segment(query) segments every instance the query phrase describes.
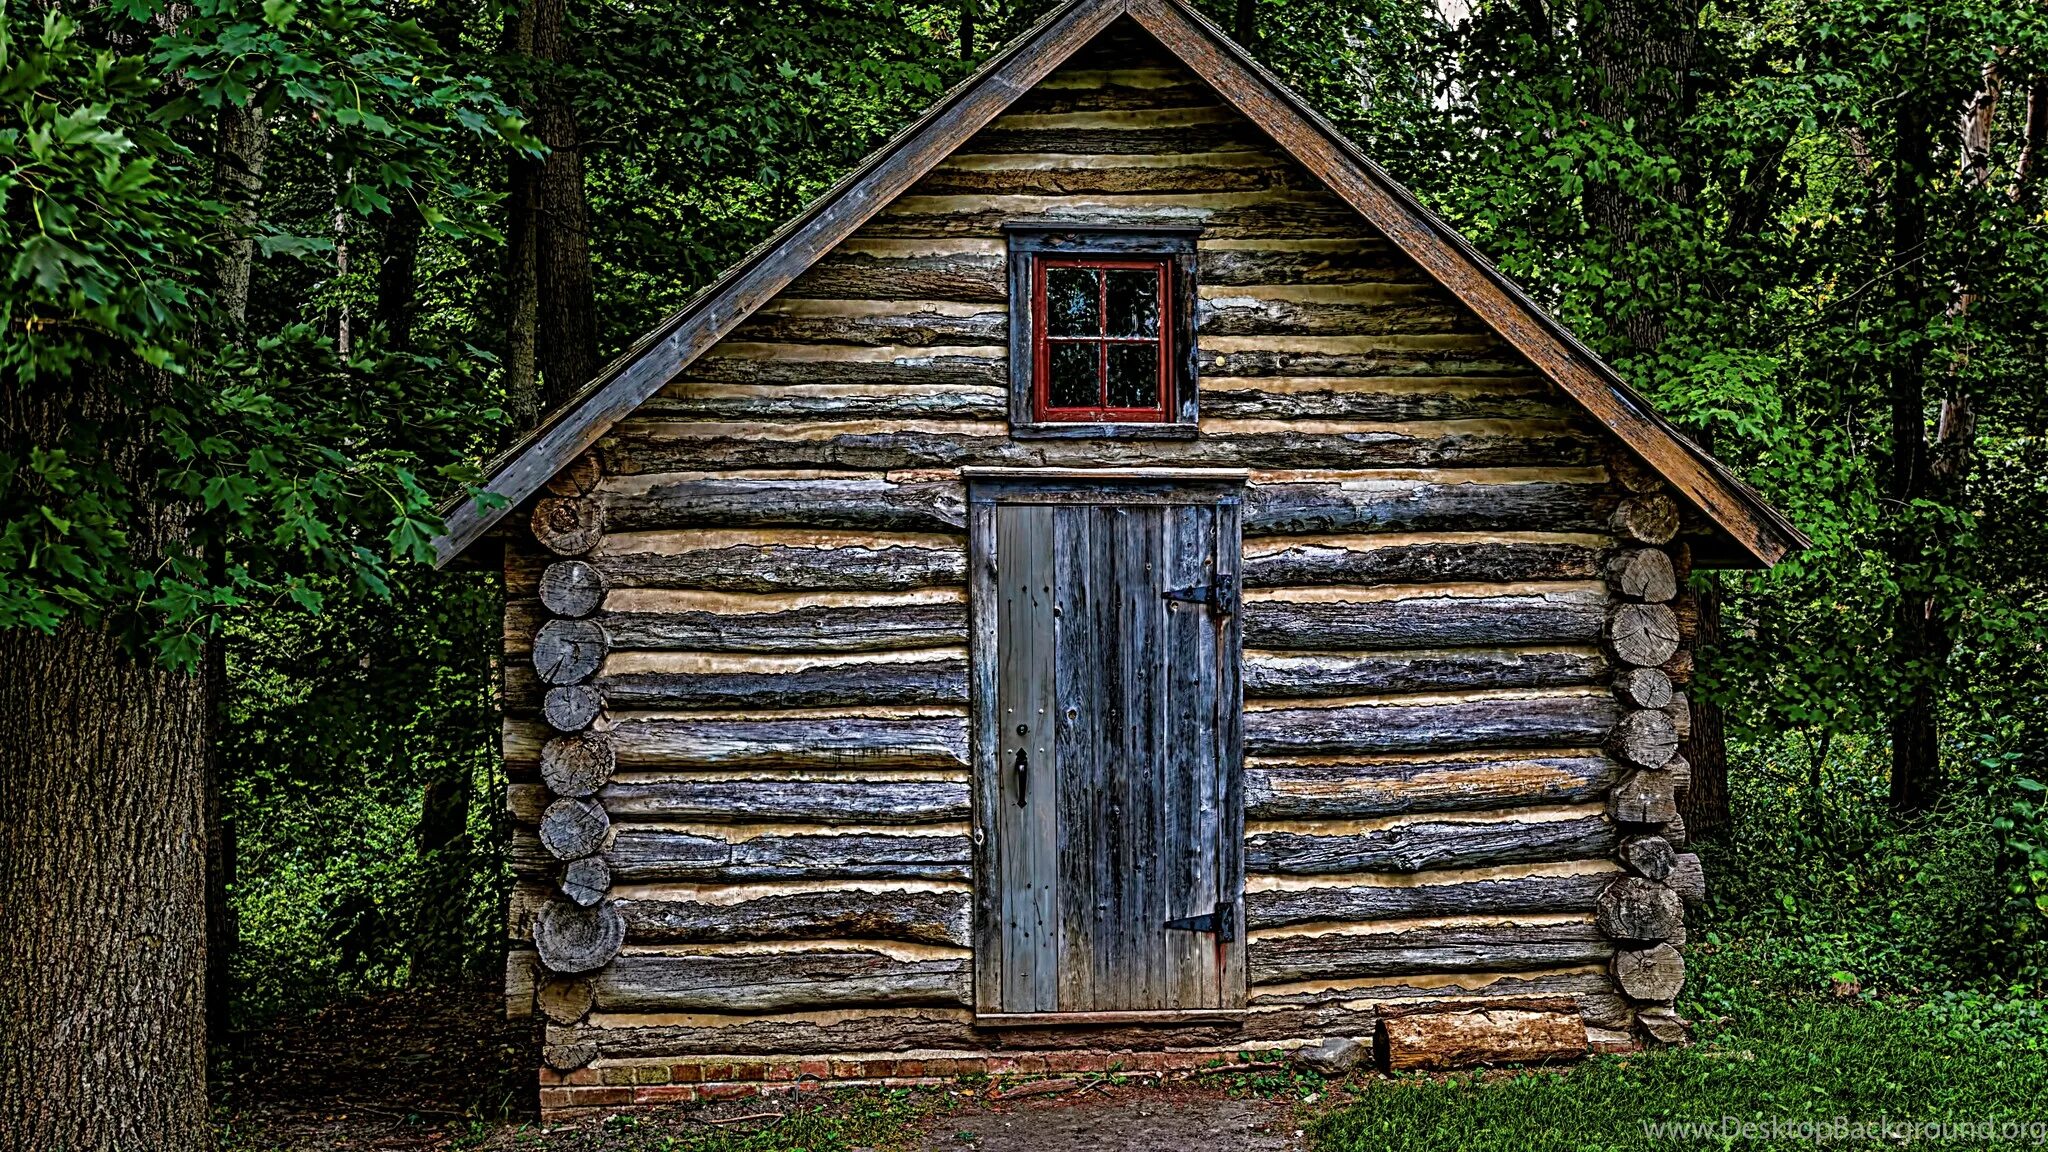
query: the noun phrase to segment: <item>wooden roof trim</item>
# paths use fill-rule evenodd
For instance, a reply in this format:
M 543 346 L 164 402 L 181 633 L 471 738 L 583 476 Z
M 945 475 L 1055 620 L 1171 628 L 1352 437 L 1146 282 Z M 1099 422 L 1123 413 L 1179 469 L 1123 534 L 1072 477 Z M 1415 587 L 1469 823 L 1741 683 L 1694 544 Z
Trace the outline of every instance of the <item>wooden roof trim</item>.
M 1428 209 L 1315 110 L 1302 103 L 1281 82 L 1205 18 L 1177 0 L 1129 0 L 1128 13 L 1249 118 L 1442 283 L 1733 538 L 1756 563 L 1767 568 L 1791 552 L 1811 546 L 1807 537 L 1738 477 L 1696 445 L 1630 388 L 1617 373 L 1484 257 L 1461 234 Z
M 929 171 L 1126 10 L 1125 0 L 1067 0 L 943 97 L 930 111 L 894 136 L 863 163 L 627 351 L 517 442 L 484 465 L 484 488 L 506 502 L 487 509 L 465 495 L 442 507 L 446 533 L 435 539 L 435 567 L 442 567 L 594 443 L 612 426 Z

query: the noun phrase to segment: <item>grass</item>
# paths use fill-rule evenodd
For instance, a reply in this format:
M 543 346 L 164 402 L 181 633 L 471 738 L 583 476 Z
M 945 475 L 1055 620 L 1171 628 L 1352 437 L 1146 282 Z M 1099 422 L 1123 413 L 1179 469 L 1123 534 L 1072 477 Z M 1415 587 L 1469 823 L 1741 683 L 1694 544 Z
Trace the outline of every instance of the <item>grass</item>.
M 1596 1059 L 1569 1070 L 1367 1080 L 1355 1085 L 1354 1102 L 1322 1118 L 1313 1129 L 1318 1152 L 1364 1152 L 1601 1150 L 1684 1146 L 1745 1147 L 1823 1143 L 1900 1143 L 1899 1139 L 1861 1140 L 1835 1123 L 2019 1125 L 2022 1130 L 1915 1132 L 1915 1147 L 2048 1147 L 2048 1006 L 2033 1000 L 2006 1001 L 1955 996 L 1920 1002 L 1819 996 L 1788 987 L 1779 971 L 1748 952 L 1695 947 L 1686 1011 L 1698 1024 L 1698 1043 L 1687 1049 Z M 1648 1126 L 1671 1122 L 1715 1124 L 1715 1135 L 1657 1134 Z M 1759 1125 L 1745 1132 L 1724 1118 Z

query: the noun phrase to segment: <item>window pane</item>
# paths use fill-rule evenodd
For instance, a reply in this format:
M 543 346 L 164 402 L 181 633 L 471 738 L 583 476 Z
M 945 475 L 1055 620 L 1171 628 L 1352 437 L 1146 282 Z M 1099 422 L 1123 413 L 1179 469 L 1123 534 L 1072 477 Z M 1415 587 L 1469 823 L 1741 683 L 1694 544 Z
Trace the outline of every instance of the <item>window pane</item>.
M 1108 334 L 1112 336 L 1139 336 L 1156 337 L 1159 333 L 1158 272 L 1148 269 L 1113 269 L 1106 272 L 1108 279 Z
M 1047 311 L 1048 333 L 1052 335 L 1093 336 L 1100 334 L 1099 286 L 1098 271 L 1086 268 L 1054 267 L 1047 269 Z
M 1058 342 L 1050 345 L 1048 404 L 1054 408 L 1093 408 L 1099 405 L 1099 381 L 1097 351 L 1100 345 L 1094 342 Z
M 1138 344 L 1110 344 L 1108 354 L 1108 408 L 1160 408 L 1159 347 L 1156 343 Z

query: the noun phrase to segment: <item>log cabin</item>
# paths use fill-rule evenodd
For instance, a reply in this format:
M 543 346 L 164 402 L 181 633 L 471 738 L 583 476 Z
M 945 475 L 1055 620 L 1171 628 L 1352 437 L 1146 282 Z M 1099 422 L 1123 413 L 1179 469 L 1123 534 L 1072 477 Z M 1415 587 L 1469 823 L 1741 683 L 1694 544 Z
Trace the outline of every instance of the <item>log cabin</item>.
M 516 834 L 506 1009 L 546 1017 L 540 1093 L 547 1116 L 837 1082 L 902 1084 L 973 1072 L 1156 1071 L 1293 1054 L 1339 1068 L 1366 1053 L 1393 1069 L 1550 1060 L 1682 1039 L 1683 909 L 1706 891 L 1674 799 L 1686 787 L 1691 569 L 1770 566 L 1806 539 L 1302 101 L 1180 0 L 1069 0 L 486 467 L 489 500 L 449 508 L 442 561 L 489 539 L 505 571 L 504 754 Z

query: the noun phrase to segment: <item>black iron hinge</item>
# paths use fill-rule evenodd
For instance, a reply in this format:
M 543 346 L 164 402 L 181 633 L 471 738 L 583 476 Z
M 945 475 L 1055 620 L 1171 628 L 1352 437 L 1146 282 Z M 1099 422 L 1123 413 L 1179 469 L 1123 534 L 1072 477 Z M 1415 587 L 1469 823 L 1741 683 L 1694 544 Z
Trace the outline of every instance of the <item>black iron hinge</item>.
M 1164 598 L 1171 601 L 1199 603 L 1206 605 L 1219 615 L 1228 616 L 1236 612 L 1238 596 L 1235 577 L 1230 574 L 1219 575 L 1209 584 L 1192 588 L 1168 590 L 1163 593 Z
M 1168 920 L 1164 924 L 1165 929 L 1214 933 L 1222 943 L 1235 941 L 1235 926 L 1234 903 L 1230 901 L 1217 902 L 1210 913 Z

